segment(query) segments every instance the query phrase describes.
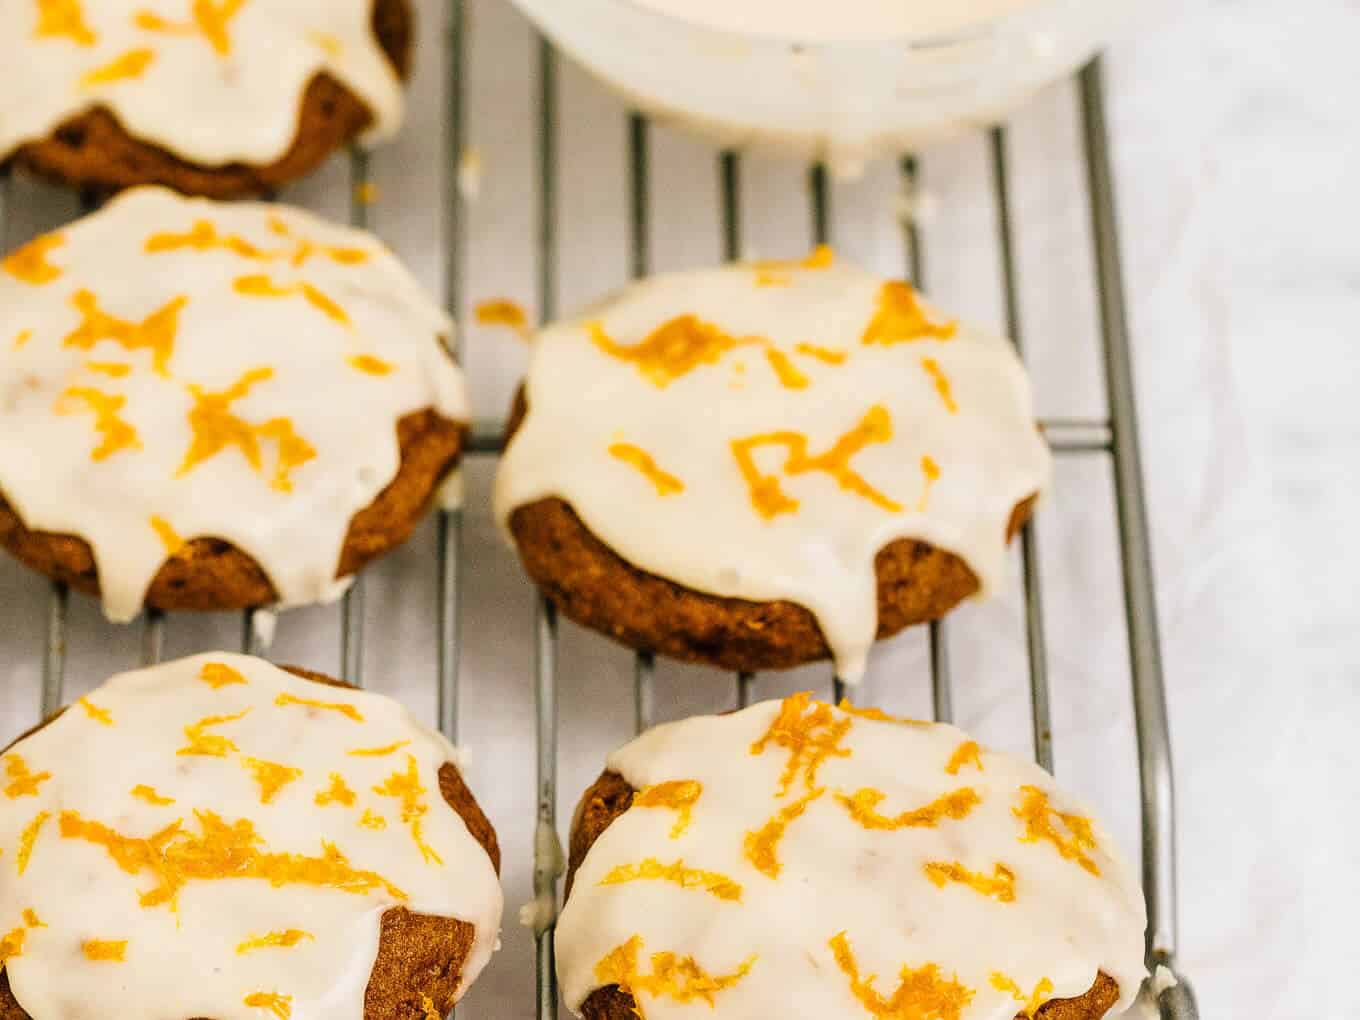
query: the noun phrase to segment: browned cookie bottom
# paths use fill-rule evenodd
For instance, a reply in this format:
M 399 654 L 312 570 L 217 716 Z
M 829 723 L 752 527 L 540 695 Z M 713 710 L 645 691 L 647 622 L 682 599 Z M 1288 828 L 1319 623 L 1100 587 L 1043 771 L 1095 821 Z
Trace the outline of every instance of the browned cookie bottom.
M 289 151 L 266 166 L 240 163 L 211 166 L 187 161 L 160 145 L 132 136 L 106 107 L 96 107 L 69 118 L 45 138 L 19 147 L 13 161 L 42 176 L 101 194 L 143 184 L 161 184 L 187 194 L 216 198 L 230 198 L 267 193 L 309 173 L 333 152 L 355 138 L 372 123 L 372 113 L 363 101 L 332 75 L 322 72 L 310 81 L 302 99 L 296 133 Z M 404 78 L 408 75 L 413 34 L 413 16 L 408 0 L 374 0 L 373 31 L 396 71 Z
M 569 898 L 575 875 L 591 847 L 610 824 L 630 807 L 635 791 L 620 774 L 606 769 L 584 794 L 578 806 L 569 837 L 569 860 L 565 895 Z M 1035 1020 L 1100 1020 L 1118 1001 L 1120 993 L 1116 981 L 1103 972 L 1099 972 L 1091 988 L 1079 997 L 1049 1000 L 1035 1014 Z M 582 1013 L 586 1020 L 635 1020 L 640 1014 L 636 999 L 617 985 L 608 985 L 595 990 L 582 1004 Z M 1018 1013 L 1015 1020 L 1025 1020 L 1025 1013 Z
M 372 504 L 357 513 L 351 521 L 336 577 L 348 576 L 405 541 L 422 518 L 441 480 L 459 459 L 465 428 L 428 409 L 403 417 L 397 427 L 401 461 L 398 473 Z M 268 576 L 253 558 L 222 539 L 199 537 L 190 541 L 163 564 L 148 590 L 146 606 L 166 610 L 232 610 L 271 605 L 279 598 Z M 0 491 L 0 546 L 35 570 L 86 594 L 99 595 L 99 583 L 92 549 L 82 537 L 28 530 Z
M 463 967 L 475 938 L 475 926 L 461 920 L 418 914 L 400 907 L 387 910 L 382 917 L 379 949 L 365 994 L 363 1020 L 427 1020 L 422 997 L 429 998 L 442 1017 L 451 1009 L 462 981 Z M 496 833 L 453 763 L 444 763 L 438 774 L 441 795 L 445 803 L 462 818 L 470 833 L 486 851 L 499 875 L 500 855 Z M 33 1020 L 12 995 L 6 972 L 0 968 L 0 1020 Z M 331 686 L 349 686 L 325 675 L 286 665 L 285 670 L 308 680 Z M 61 712 L 13 742 L 24 739 L 59 716 Z

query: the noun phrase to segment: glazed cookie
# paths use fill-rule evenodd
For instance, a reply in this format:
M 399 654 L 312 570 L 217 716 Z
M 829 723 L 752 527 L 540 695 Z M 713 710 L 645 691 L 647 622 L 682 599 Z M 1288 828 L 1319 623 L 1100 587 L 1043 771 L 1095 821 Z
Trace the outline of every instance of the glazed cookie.
M 209 654 L 117 676 L 2 753 L 0 840 L 8 875 L 0 887 L 0 1020 L 93 1015 L 228 1020 L 391 1020 L 445 1015 L 488 962 L 497 941 L 502 908 L 496 835 L 461 779 L 456 749 L 390 699 L 245 656 Z
M 1049 474 L 1051 456 L 1035 428 L 1028 381 L 1009 343 L 982 330 L 947 321 L 923 303 L 909 286 L 838 263 L 826 248 L 800 263 L 761 263 L 652 278 L 539 335 L 496 483 L 496 512 L 531 576 L 567 616 L 637 648 L 735 670 L 784 668 L 831 656 L 844 679 L 858 679 L 873 640 L 943 614 L 967 596 L 992 592 L 1004 578 L 1006 541 L 1023 522 Z
M 1105 831 L 1037 766 L 982 748 L 952 726 L 916 722 L 846 705 L 835 708 L 798 695 L 724 716 L 695 718 L 657 727 L 608 757 L 608 768 L 583 799 L 572 828 L 568 898 L 557 928 L 558 973 L 567 1005 L 590 1020 L 664 1020 L 704 1014 L 718 1020 L 753 1020 L 776 1015 L 811 1020 L 870 1017 L 929 1020 L 1096 1020 L 1130 1006 L 1142 984 L 1145 908 L 1137 884 Z
M 403 107 L 402 78 L 407 73 L 411 43 L 411 10 L 406 0 L 14 0 L 0 6 L 0 65 L 7 69 L 6 88 L 0 99 L 0 164 L 11 158 L 41 174 L 75 185 L 107 191 L 142 184 L 163 184 L 184 192 L 220 198 L 267 192 L 308 173 L 334 150 L 359 137 L 365 144 L 388 139 L 400 125 Z
M 0 544 L 33 568 L 86 593 L 101 593 L 110 619 L 128 621 L 142 608 L 218 610 L 330 600 L 342 592 L 351 573 L 406 539 L 457 460 L 468 415 L 462 376 L 440 342 L 454 327 L 378 240 L 283 206 L 186 200 L 164 189 L 136 189 L 59 233 L 42 237 L 0 261 Z

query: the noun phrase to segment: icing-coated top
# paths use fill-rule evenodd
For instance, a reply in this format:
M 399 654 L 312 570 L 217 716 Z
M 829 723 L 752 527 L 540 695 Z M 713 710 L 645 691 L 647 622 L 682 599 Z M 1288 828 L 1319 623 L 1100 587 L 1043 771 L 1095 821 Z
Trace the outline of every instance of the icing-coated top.
M 403 106 L 402 84 L 371 28 L 374 0 L 6 0 L 0 7 L 0 66 L 6 69 L 5 88 L 0 93 L 0 160 L 27 142 L 41 139 L 66 120 L 94 106 L 107 106 L 130 134 L 199 164 L 218 165 L 239 161 L 260 165 L 279 160 L 294 142 L 303 93 L 314 76 L 327 71 L 362 99 L 373 115 L 369 140 L 385 139 L 399 128 Z
M 1120 1008 L 1132 1004 L 1142 982 L 1145 909 L 1137 884 L 1105 831 L 1037 766 L 981 748 L 955 727 L 892 718 L 874 710 L 836 709 L 798 695 L 724 716 L 694 718 L 654 728 L 609 757 L 609 763 L 637 792 L 630 807 L 599 836 L 579 870 L 557 928 L 558 971 L 566 1001 L 576 1011 L 596 988 L 616 983 L 633 993 L 646 1020 L 880 1017 L 884 1020 L 1007 1020 L 1036 1011 L 1046 1000 L 1082 995 L 1102 970 L 1120 985 Z
M 268 204 L 225 204 L 183 199 L 164 189 L 137 189 L 56 234 L 42 237 L 0 261 L 0 490 L 29 528 L 81 536 L 94 548 L 107 615 L 119 621 L 134 617 L 161 563 L 186 540 L 210 536 L 230 541 L 260 563 L 286 605 L 334 597 L 336 569 L 350 520 L 392 480 L 400 466 L 396 424 L 403 416 L 430 407 L 452 420 L 468 419 L 462 376 L 439 342 L 453 325 L 386 248 L 370 235 L 332 225 L 300 210 Z
M 496 510 L 504 526 L 514 508 L 551 495 L 568 501 L 589 529 L 627 562 L 700 592 L 760 601 L 788 598 L 814 612 L 844 678 L 858 679 L 877 628 L 875 555 L 895 538 L 921 539 L 964 559 L 987 593 L 1003 577 L 1007 523 L 1016 505 L 1045 486 L 1051 458 L 1035 428 L 1027 378 L 1009 343 L 980 329 L 944 321 L 903 285 L 836 262 L 828 249 L 797 263 L 761 263 L 655 277 L 602 302 L 580 318 L 547 328 L 537 336 L 526 383 L 528 415 L 503 458 L 495 485 Z
M 503 898 L 490 857 L 439 793 L 438 770 L 458 753 L 445 739 L 418 724 L 397 702 L 379 695 L 306 682 L 257 658 L 211 653 L 117 676 L 1 756 L 0 797 L 0 955 L 17 1001 L 37 1020 L 103 1015 L 128 1020 L 270 1020 L 362 1020 L 365 991 L 378 950 L 381 917 L 390 907 L 463 920 L 477 927 L 459 994 L 476 978 L 496 946 Z

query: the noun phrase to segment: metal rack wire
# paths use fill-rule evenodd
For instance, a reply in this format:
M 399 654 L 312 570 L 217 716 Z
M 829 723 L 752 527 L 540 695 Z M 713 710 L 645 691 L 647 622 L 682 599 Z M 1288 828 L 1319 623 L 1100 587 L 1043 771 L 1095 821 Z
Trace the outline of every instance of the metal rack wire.
M 1146 959 L 1150 969 L 1165 967 L 1179 982 L 1152 995 L 1162 1020 L 1198 1020 L 1194 995 L 1176 971 L 1176 899 L 1174 789 L 1143 484 L 1101 68 L 1097 60 L 1079 74 L 1079 88 L 1109 416 L 1104 419 L 1048 419 L 1040 425 L 1057 456 L 1106 456 L 1112 465 L 1137 736 L 1142 815 L 1142 876 L 1148 911 Z M 557 615 L 551 603 L 539 597 L 534 623 L 537 768 L 533 885 L 536 902 L 536 1017 L 555 1019 L 559 1005 L 552 945 L 563 857 L 557 827 Z M 558 104 L 557 55 L 546 40 L 537 49 L 537 299 L 544 319 L 554 317 L 558 259 Z M 447 13 L 447 138 L 444 197 L 447 305 L 455 317 L 462 305 L 462 258 L 465 248 L 465 208 L 456 173 L 465 144 L 464 88 L 466 0 L 450 0 Z M 458 737 L 462 509 L 439 510 L 437 534 L 436 669 L 438 724 L 450 740 Z M 1036 530 L 1028 524 L 1019 534 L 1034 756 L 1042 768 L 1054 770 L 1043 597 Z M 1000 126 L 990 131 L 989 146 L 1006 319 L 1010 335 L 1023 355 L 1012 216 L 1008 132 Z M 631 273 L 638 278 L 650 271 L 649 123 L 634 114 L 628 130 Z M 63 704 L 69 592 L 59 583 L 49 592 L 40 707 L 45 718 Z M 339 655 L 344 677 L 355 684 L 363 683 L 365 587 L 360 575 L 344 597 Z M 725 257 L 739 259 L 743 251 L 740 217 L 741 156 L 730 152 L 717 157 Z M 936 719 L 952 719 L 952 682 L 944 621 L 929 626 L 932 703 Z M 808 194 L 813 236 L 819 244 L 829 239 L 833 217 L 826 170 L 815 165 L 809 169 Z M 634 717 L 638 731 L 652 724 L 654 704 L 654 657 L 643 651 L 634 658 Z M 368 228 L 369 158 L 356 150 L 350 157 L 350 221 Z M 165 615 L 152 610 L 142 616 L 142 661 L 159 662 L 165 643 Z M 468 436 L 467 455 L 496 455 L 502 445 L 500 423 L 479 423 Z M 908 276 L 920 286 L 925 280 L 925 248 L 913 222 L 904 223 Z M 254 610 L 242 617 L 241 650 L 259 654 L 262 619 Z M 11 180 L 0 170 L 0 249 L 18 240 L 5 235 Z M 750 704 L 755 676 L 735 674 L 735 704 Z M 915 187 L 917 166 L 909 156 L 899 166 L 905 188 Z M 844 684 L 833 676 L 830 693 L 839 701 Z

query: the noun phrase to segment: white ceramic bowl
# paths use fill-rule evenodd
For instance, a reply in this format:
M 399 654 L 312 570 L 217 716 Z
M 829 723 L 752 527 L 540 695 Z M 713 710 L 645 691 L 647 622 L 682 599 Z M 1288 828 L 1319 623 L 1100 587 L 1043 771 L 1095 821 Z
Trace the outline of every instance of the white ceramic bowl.
M 692 5 L 709 23 L 663 12 L 677 0 L 513 0 L 552 40 L 650 115 L 697 129 L 724 146 L 771 143 L 851 169 L 876 152 L 911 150 L 938 138 L 998 119 L 1040 87 L 1081 65 L 1120 30 L 1135 9 L 1132 0 L 899 0 L 842 0 L 784 0 L 799 9 L 774 26 L 742 30 L 753 11 L 778 10 L 769 0 L 732 0 Z

